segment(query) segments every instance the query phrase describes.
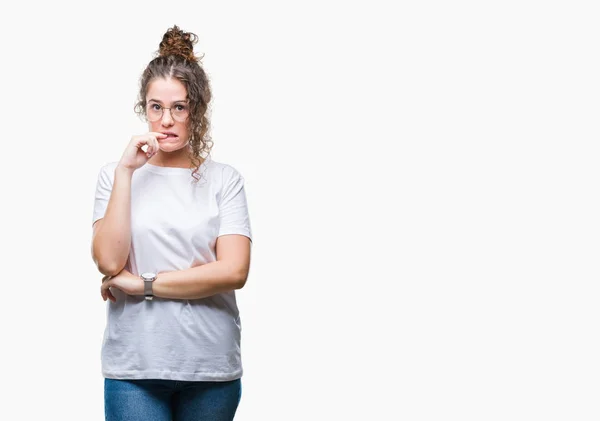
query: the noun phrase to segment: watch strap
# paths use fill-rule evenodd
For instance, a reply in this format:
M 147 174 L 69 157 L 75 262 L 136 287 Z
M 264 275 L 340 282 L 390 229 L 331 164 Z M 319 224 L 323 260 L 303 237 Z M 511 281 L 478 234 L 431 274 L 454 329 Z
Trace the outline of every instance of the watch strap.
M 145 299 L 148 300 L 152 300 L 153 298 L 153 293 L 152 284 L 155 278 L 151 279 L 153 280 L 148 280 L 144 279 L 144 291 Z

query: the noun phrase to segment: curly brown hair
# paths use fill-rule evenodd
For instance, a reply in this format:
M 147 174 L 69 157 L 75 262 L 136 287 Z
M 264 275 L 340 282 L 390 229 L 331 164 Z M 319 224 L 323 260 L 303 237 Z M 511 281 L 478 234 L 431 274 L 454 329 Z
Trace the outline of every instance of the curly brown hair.
M 189 123 L 190 137 L 189 142 L 191 146 L 189 156 L 194 169 L 191 175 L 198 181 L 200 177 L 197 174 L 199 167 L 210 154 L 213 144 L 210 134 L 209 104 L 212 96 L 208 77 L 200 64 L 202 57 L 198 58 L 194 55 L 194 45 L 198 40 L 197 35 L 183 31 L 175 24 L 173 27 L 168 29 L 159 45 L 158 56 L 149 62 L 140 79 L 139 97 L 134 109 L 139 116 L 146 117 L 146 96 L 149 85 L 155 78 L 174 78 L 178 80 L 185 86 L 190 108 Z

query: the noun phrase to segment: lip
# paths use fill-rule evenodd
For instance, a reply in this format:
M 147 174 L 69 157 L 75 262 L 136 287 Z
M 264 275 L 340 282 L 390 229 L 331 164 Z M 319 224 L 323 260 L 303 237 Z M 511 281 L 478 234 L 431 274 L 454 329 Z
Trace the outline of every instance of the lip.
M 176 133 L 170 132 L 162 132 L 161 133 L 169 136 L 165 139 L 174 138 L 178 138 L 178 135 Z

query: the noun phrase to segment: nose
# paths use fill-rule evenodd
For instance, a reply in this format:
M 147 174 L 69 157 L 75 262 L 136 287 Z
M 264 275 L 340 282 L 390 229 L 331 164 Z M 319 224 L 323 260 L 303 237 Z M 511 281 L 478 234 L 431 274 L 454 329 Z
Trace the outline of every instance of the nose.
M 165 108 L 164 107 L 162 116 L 161 123 L 163 126 L 168 127 L 172 126 L 174 123 L 174 121 L 172 117 L 171 110 L 170 108 Z

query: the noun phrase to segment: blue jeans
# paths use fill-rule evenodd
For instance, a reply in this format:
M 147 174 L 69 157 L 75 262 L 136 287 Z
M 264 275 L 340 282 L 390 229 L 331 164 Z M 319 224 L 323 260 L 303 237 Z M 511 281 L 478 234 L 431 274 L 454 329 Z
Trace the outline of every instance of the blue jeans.
M 204 421 L 232 421 L 241 398 L 241 379 L 230 381 L 216 382 L 161 380 L 119 380 L 104 378 L 105 420 L 110 421 Z

